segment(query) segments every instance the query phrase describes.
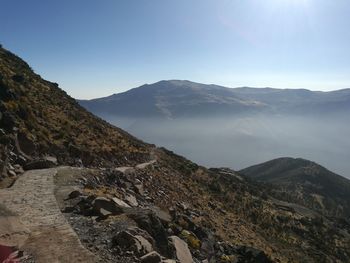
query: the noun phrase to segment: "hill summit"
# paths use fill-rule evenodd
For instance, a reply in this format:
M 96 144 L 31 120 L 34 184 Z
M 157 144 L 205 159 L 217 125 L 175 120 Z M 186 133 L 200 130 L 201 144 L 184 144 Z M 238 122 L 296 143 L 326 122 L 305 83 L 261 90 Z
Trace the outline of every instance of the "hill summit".
M 292 194 L 294 201 L 313 208 L 317 208 L 328 214 L 341 214 L 350 215 L 350 205 L 348 201 L 350 198 L 350 181 L 345 178 L 330 171 L 318 164 L 314 162 L 299 158 L 279 158 L 267 162 L 249 167 L 240 171 L 240 173 L 258 181 L 270 183 L 280 187 L 284 193 L 286 190 Z

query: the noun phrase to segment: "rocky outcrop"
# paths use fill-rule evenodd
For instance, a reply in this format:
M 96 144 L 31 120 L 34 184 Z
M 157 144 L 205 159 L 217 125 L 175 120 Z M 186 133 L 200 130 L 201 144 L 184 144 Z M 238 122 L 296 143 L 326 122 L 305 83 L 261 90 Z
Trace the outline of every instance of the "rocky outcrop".
M 176 236 L 170 236 L 169 239 L 170 245 L 173 247 L 174 251 L 174 258 L 175 258 L 181 263 L 192 263 L 194 262 L 190 251 L 187 245 L 183 240 Z

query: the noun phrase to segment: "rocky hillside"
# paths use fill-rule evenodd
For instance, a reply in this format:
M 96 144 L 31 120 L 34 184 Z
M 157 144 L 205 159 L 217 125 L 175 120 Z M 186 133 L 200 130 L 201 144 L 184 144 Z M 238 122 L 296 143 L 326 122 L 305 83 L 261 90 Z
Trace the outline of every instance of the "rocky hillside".
M 76 230 L 84 244 L 92 252 L 103 258 L 103 262 L 143 262 L 142 255 L 154 250 L 165 258 L 179 259 L 175 251 L 181 250 L 184 257 L 180 262 L 226 262 L 347 262 L 349 258 L 350 223 L 347 219 L 326 217 L 316 211 L 294 203 L 277 200 L 269 193 L 269 189 L 262 184 L 248 180 L 230 169 L 212 169 L 208 170 L 193 163 L 164 149 L 157 149 L 155 153 L 156 162 L 142 168 L 133 168 L 102 171 L 91 171 L 79 176 L 81 192 L 72 192 L 63 205 L 66 217 Z M 178 247 L 174 250 L 174 239 L 179 240 Z M 150 242 L 142 242 L 143 238 Z M 184 241 L 186 245 L 179 245 Z
M 90 260 L 96 262 L 188 263 L 223 262 L 241 263 L 254 262 L 347 262 L 350 258 L 350 223 L 347 218 L 326 216 L 318 211 L 290 201 L 277 200 L 271 185 L 250 180 L 231 169 L 206 169 L 165 149 L 152 147 L 95 117 L 82 108 L 54 84 L 43 80 L 30 69 L 26 63 L 2 48 L 0 54 L 1 82 L 1 152 L 3 175 L 21 178 L 0 191 L 0 253 L 4 250 L 11 252 L 16 249 L 23 250 L 29 262 L 46 262 L 49 254 L 61 258 L 85 258 L 91 254 Z M 57 158 L 58 164 L 81 166 L 81 168 L 61 167 L 42 170 L 34 170 L 54 165 Z M 13 223 L 24 224 L 25 230 L 19 232 Z M 69 248 L 64 236 L 68 236 L 72 239 Z M 20 237 L 26 238 L 16 243 L 9 242 Z M 55 220 L 64 225 L 55 227 Z M 79 250 L 74 250 L 74 245 L 79 244 Z M 22 168 L 31 170 L 23 174 Z M 83 255 L 76 251 L 85 251 Z
M 15 55 L 0 47 L 0 133 L 1 147 L 0 151 L 2 175 L 6 175 L 8 164 L 16 162 L 24 166 L 35 159 L 51 156 L 51 161 L 56 159 L 61 164 L 79 164 L 97 166 L 101 166 L 109 164 L 128 164 L 150 159 L 148 154 L 150 146 L 133 137 L 125 132 L 92 115 L 80 106 L 74 99 L 70 97 L 54 83 L 43 80 L 39 75 L 35 74 L 28 64 Z
M 285 199 L 292 198 L 286 201 L 293 201 L 314 209 L 321 211 L 326 214 L 331 215 L 339 215 L 350 216 L 350 182 L 349 180 L 330 171 L 314 162 L 298 158 L 280 158 L 260 164 L 252 166 L 240 171 L 240 173 L 253 179 L 259 181 L 269 183 L 276 186 L 275 190 L 275 195 Z M 285 195 L 289 193 L 288 197 Z

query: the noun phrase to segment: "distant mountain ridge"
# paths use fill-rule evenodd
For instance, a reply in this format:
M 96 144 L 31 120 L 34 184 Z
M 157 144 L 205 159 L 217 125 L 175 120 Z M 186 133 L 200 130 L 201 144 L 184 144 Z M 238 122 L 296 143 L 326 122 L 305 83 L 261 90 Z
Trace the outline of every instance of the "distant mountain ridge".
M 120 117 L 129 117 L 142 118 L 146 117 L 159 118 L 177 118 L 198 116 L 244 114 L 265 112 L 268 113 L 301 113 L 322 114 L 326 112 L 330 113 L 336 111 L 350 111 L 350 89 L 327 92 L 313 91 L 300 89 L 248 88 L 250 87 L 234 88 L 228 88 L 223 86 L 202 84 L 184 80 L 174 80 L 164 81 L 165 80 L 152 84 L 146 84 L 122 93 L 114 94 L 107 97 L 89 100 L 79 100 L 80 104 L 92 112 L 100 116 L 112 115 Z
M 347 179 L 330 171 L 318 164 L 314 162 L 299 158 L 279 158 L 243 169 L 239 173 L 255 180 L 272 184 L 281 187 L 282 192 L 290 192 L 295 199 L 294 201 L 313 209 L 317 208 L 325 213 L 340 214 L 344 214 L 350 217 L 350 180 Z

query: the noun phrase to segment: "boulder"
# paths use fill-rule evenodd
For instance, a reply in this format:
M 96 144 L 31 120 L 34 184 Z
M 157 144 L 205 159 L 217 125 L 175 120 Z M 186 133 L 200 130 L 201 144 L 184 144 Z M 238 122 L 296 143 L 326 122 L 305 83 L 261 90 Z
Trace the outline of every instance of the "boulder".
M 101 197 L 97 197 L 92 203 L 93 210 L 100 215 L 103 216 L 106 214 L 106 210 L 107 211 L 111 214 L 119 214 L 123 212 L 123 207 L 121 207 L 118 205 L 113 201 L 107 198 Z
M 167 232 L 164 227 L 160 220 L 153 212 L 149 211 L 139 211 L 139 213 L 132 214 L 128 215 L 137 223 L 140 228 L 146 231 L 153 237 L 160 252 L 164 255 L 168 255 L 169 253 L 169 249 L 167 237 L 168 237 Z
M 137 207 L 139 205 L 137 200 L 136 197 L 130 194 L 126 194 L 125 199 L 125 200 L 129 205 L 133 207 Z
M 180 263 L 192 263 L 194 262 L 190 251 L 187 244 L 183 240 L 176 236 L 170 236 L 169 238 L 169 242 L 170 244 L 173 248 L 174 252 L 174 256 L 179 262 Z
M 148 240 L 143 237 L 139 235 L 134 236 L 128 231 L 121 231 L 113 238 L 112 242 L 114 246 L 118 246 L 125 249 L 129 250 L 133 252 L 139 256 L 142 256 L 153 251 L 153 249 L 152 245 Z
M 120 199 L 115 197 L 113 197 L 112 200 L 116 205 L 117 206 L 122 209 L 125 208 L 130 208 L 132 207 L 127 204 L 127 203 Z
M 126 230 L 130 233 L 136 237 L 136 236 L 140 236 L 144 238 L 150 243 L 151 243 L 152 247 L 155 247 L 156 245 L 156 243 L 153 237 L 146 231 L 135 226 L 136 227 L 130 227 Z
M 153 251 L 141 257 L 140 259 L 142 263 L 160 263 L 162 262 L 161 257 L 157 252 Z

